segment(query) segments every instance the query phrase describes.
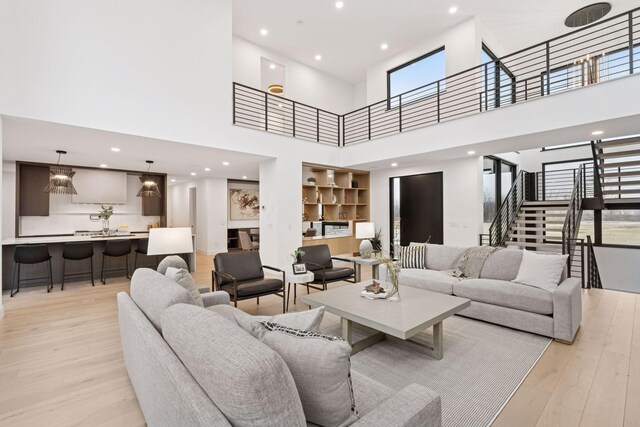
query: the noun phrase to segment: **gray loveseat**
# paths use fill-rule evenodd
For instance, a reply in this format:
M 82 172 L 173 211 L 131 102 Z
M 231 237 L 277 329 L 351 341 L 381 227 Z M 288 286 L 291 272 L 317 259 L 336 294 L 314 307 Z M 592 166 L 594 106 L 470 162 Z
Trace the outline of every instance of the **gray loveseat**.
M 192 298 L 185 289 L 159 273 L 148 269 L 137 269 L 131 280 L 131 296 L 123 292 L 117 295 L 121 339 L 126 368 L 148 425 L 153 426 L 227 426 L 233 423 L 233 410 L 229 411 L 229 400 L 237 402 L 246 399 L 243 404 L 234 406 L 246 420 L 247 414 L 254 415 L 254 422 L 234 423 L 241 425 L 269 426 L 274 425 L 306 425 L 295 384 L 284 380 L 290 377 L 284 361 L 271 349 L 225 317 L 205 308 L 217 304 L 229 304 L 229 294 L 218 292 L 203 294 L 205 307 L 194 311 Z M 440 396 L 421 385 L 413 384 L 398 392 L 352 370 L 352 380 L 356 406 L 361 417 L 352 425 L 373 426 L 441 426 Z M 269 387 L 257 386 L 266 379 Z M 167 336 L 163 337 L 163 327 Z
M 442 272 L 454 268 L 458 260 L 468 248 L 429 244 L 426 251 L 426 269 L 402 269 L 398 279 L 400 284 L 471 299 L 471 306 L 459 313 L 460 315 L 550 337 L 566 342 L 572 342 L 579 327 L 582 314 L 580 281 L 576 278 L 567 278 L 565 272 L 558 287 L 553 293 L 538 288 L 511 282 L 517 276 L 522 258 L 522 251 L 513 249 L 501 249 L 488 256 L 478 279 L 458 279 Z M 385 265 L 380 265 L 380 279 L 385 280 L 387 276 Z

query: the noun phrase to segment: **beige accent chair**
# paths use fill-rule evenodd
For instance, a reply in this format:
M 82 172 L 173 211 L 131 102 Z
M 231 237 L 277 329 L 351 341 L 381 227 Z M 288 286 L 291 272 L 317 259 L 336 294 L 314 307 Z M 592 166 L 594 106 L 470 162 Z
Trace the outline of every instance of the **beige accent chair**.
M 239 236 L 240 246 L 243 251 L 249 251 L 258 250 L 259 248 L 259 242 L 253 242 L 250 237 L 248 232 L 244 231 L 239 231 Z

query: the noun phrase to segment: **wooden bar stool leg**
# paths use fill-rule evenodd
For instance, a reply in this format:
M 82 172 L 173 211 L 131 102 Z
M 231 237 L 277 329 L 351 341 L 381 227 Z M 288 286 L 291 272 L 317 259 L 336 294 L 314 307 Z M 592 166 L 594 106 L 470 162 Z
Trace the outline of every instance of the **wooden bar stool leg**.
M 91 256 L 90 261 L 90 268 L 91 280 L 92 286 L 95 286 L 94 279 L 93 259 L 93 256 Z
M 52 264 L 51 259 L 48 260 L 49 274 L 49 285 L 47 289 L 47 293 L 49 293 L 53 288 L 53 283 L 52 268 Z
M 105 286 L 106 282 L 104 278 L 104 274 L 105 258 L 107 256 L 103 255 L 102 260 L 101 278 L 101 281 Z
M 14 264 L 13 278 L 10 293 L 10 297 L 13 297 L 18 291 L 19 293 L 19 264 Z M 14 287 L 16 287 L 16 283 L 18 283 L 18 286 L 16 291 L 14 293 Z M 17 279 L 16 281 L 16 277 L 17 275 Z

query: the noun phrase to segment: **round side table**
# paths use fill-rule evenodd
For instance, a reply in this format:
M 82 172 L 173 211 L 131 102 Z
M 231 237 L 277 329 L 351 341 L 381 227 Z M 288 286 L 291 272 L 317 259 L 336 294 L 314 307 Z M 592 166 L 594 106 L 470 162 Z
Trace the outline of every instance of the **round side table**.
M 287 300 L 286 309 L 288 312 L 289 306 L 289 301 L 291 284 L 295 285 L 294 286 L 294 304 L 296 304 L 296 296 L 297 292 L 296 290 L 297 284 L 307 284 L 314 280 L 314 273 L 309 271 L 303 274 L 295 274 L 292 272 L 286 272 L 285 279 L 288 284 L 287 295 Z

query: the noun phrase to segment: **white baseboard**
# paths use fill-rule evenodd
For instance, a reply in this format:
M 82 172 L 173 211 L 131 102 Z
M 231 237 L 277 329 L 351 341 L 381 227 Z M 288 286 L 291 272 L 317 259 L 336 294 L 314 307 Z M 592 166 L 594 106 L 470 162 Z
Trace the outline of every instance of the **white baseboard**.
M 3 319 L 4 313 L 4 306 L 2 305 L 0 305 L 0 320 Z M 1 299 L 1 294 L 0 297 Z

